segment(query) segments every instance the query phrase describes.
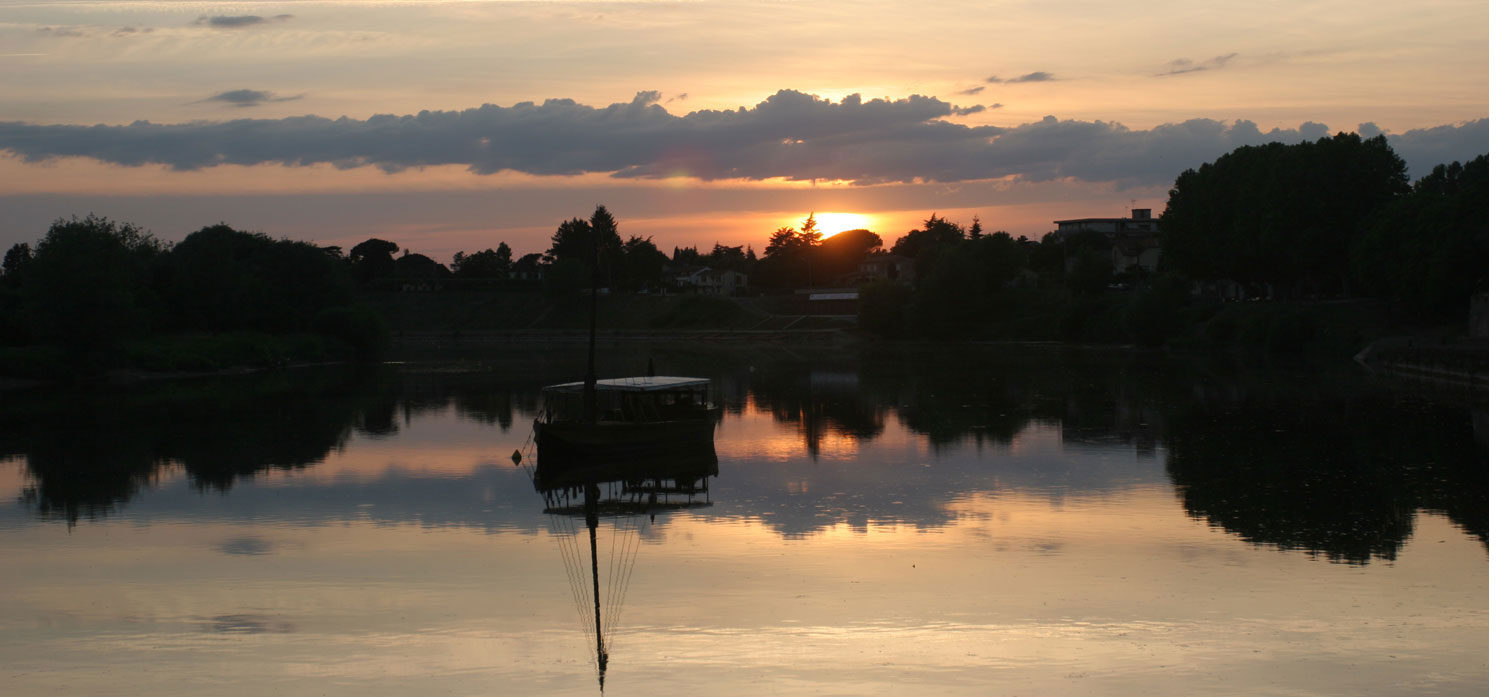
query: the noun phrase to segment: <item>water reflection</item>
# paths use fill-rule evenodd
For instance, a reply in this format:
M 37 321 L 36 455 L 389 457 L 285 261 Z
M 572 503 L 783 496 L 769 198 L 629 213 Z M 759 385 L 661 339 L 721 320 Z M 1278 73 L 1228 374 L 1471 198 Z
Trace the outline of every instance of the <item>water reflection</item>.
M 552 453 L 538 458 L 533 468 L 527 465 L 535 489 L 543 496 L 550 532 L 561 553 L 579 620 L 592 648 L 590 654 L 600 691 L 604 689 L 609 657 L 646 526 L 655 523 L 658 514 L 711 506 L 708 481 L 718 473 L 716 454 L 710 437 L 674 446 L 669 456 L 635 455 L 629 460 L 560 457 Z M 600 554 L 599 529 L 601 519 L 610 519 L 613 533 Z M 586 554 L 575 522 L 580 518 L 586 529 Z
M 1369 399 L 1367 395 L 1320 390 L 1311 383 L 1266 385 L 1250 393 L 1199 399 L 1173 406 L 1166 440 L 1170 455 L 1166 465 L 1187 512 L 1255 543 L 1322 554 L 1335 561 L 1365 563 L 1373 559 L 1393 560 L 1412 533 L 1417 510 L 1441 511 L 1468 533 L 1487 543 L 1487 455 L 1459 411 L 1408 398 Z
M 1395 559 L 1419 510 L 1439 511 L 1485 544 L 1487 537 L 1487 471 L 1481 401 L 1465 395 L 1413 394 L 1360 376 L 1254 369 L 1153 356 L 997 346 L 865 352 L 861 355 L 785 350 L 748 352 L 699 350 L 651 353 L 657 365 L 713 378 L 726 411 L 723 425 L 737 473 L 716 514 L 756 518 L 790 538 L 845 524 L 858 529 L 891 522 L 932 528 L 953 522 L 953 500 L 998 489 L 1023 489 L 1059 499 L 1169 478 L 1185 512 L 1254 544 L 1301 550 L 1342 563 Z M 493 450 L 493 463 L 441 478 L 390 470 L 373 480 L 333 484 L 305 481 L 269 494 L 247 491 L 196 507 L 300 506 L 298 514 L 318 521 L 371 517 L 493 529 L 531 527 L 501 461 L 528 429 L 539 387 L 573 373 L 565 352 L 526 351 L 480 364 L 423 363 L 366 370 L 345 368 L 157 384 L 103 393 L 15 395 L 0 406 L 0 458 L 23 457 L 29 482 L 21 497 L 32 515 L 74 522 L 115 512 L 178 469 L 198 492 L 227 492 L 241 479 L 272 471 L 305 471 L 353 444 L 409 438 L 416 422 L 445 413 L 486 430 L 478 447 Z M 623 349 L 610 353 L 614 373 L 646 359 Z M 784 456 L 767 457 L 771 441 L 791 443 Z M 257 555 L 254 542 L 240 542 L 227 553 Z
M 80 518 L 105 516 L 158 480 L 167 466 L 184 468 L 196 488 L 206 491 L 227 491 L 236 479 L 269 469 L 296 470 L 319 463 L 327 453 L 344 445 L 352 431 L 361 428 L 360 393 L 370 389 L 360 371 L 336 370 L 289 373 L 258 379 L 184 381 L 150 385 L 144 389 L 94 392 L 37 393 L 6 401 L 0 412 L 0 456 L 24 456 L 32 483 L 22 495 L 40 516 L 76 522 Z

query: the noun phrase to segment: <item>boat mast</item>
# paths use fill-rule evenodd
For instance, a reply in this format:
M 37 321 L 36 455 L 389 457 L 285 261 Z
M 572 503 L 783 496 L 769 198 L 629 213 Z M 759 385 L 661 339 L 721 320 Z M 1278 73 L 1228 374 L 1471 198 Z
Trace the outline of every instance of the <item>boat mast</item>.
M 608 214 L 601 204 L 595 212 L 589 225 L 590 251 L 589 257 L 590 287 L 589 336 L 588 343 L 587 368 L 584 379 L 583 404 L 586 423 L 590 425 L 596 423 L 597 408 L 595 360 L 597 296 L 599 275 L 599 240 L 601 223 Z

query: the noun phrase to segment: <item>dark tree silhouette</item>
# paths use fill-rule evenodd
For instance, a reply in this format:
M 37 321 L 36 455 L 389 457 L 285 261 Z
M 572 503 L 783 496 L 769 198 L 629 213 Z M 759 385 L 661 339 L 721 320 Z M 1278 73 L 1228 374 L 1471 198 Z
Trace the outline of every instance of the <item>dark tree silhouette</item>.
M 1343 134 L 1290 146 L 1278 143 L 1242 147 L 1198 169 L 1184 171 L 1177 179 L 1161 221 L 1163 253 L 1168 264 L 1195 279 L 1231 279 L 1247 286 L 1263 286 L 1277 296 L 1292 297 L 1310 293 L 1346 293 L 1349 285 L 1349 252 L 1366 230 L 1368 218 L 1408 189 L 1405 165 L 1382 136 L 1362 141 L 1356 134 Z
M 501 242 L 498 247 L 469 254 L 458 252 L 454 255 L 452 269 L 455 276 L 462 279 L 489 280 L 506 279 L 512 266 L 511 249 L 506 243 Z
M 746 251 L 745 245 L 731 247 L 715 243 L 711 253 L 706 258 L 706 265 L 719 270 L 732 270 L 747 274 L 751 272 L 756 261 L 754 252 L 751 248 Z
M 922 228 L 910 230 L 907 234 L 896 240 L 890 251 L 895 254 L 912 258 L 919 259 L 922 251 L 935 246 L 955 244 L 962 241 L 965 236 L 961 227 L 943 217 L 939 217 L 934 213 L 923 224 Z
M 317 313 L 326 308 L 350 305 L 354 300 L 349 270 L 316 246 L 307 243 L 272 239 L 265 234 L 239 231 L 221 223 L 190 234 L 167 254 L 164 294 L 172 313 L 172 323 L 176 328 L 207 331 L 250 330 L 273 332 L 307 331 Z
M 396 278 L 423 281 L 438 280 L 450 277 L 452 273 L 447 267 L 425 255 L 406 253 L 393 262 L 394 269 L 393 274 Z
M 870 254 L 882 248 L 882 239 L 875 233 L 866 229 L 855 229 L 842 232 L 822 240 L 815 252 L 815 266 L 824 283 L 841 276 L 855 272 L 860 262 Z
M 546 263 L 554 267 L 570 259 L 585 269 L 596 268 L 599 275 L 596 281 L 600 287 L 613 287 L 623 261 L 623 242 L 619 235 L 616 222 L 604 206 L 599 205 L 590 220 L 575 218 L 562 223 L 552 237 L 552 245 L 545 254 Z M 586 278 L 583 283 L 584 288 L 589 282 Z
M 764 257 L 754 267 L 753 283 L 758 286 L 783 291 L 812 284 L 814 280 L 815 251 L 823 239 L 813 213 L 804 221 L 799 230 L 786 227 L 778 228 L 771 236 L 764 252 Z
M 1360 289 L 1377 296 L 1408 301 L 1427 316 L 1456 319 L 1467 313 L 1470 295 L 1485 288 L 1488 245 L 1488 157 L 1484 155 L 1467 162 L 1438 165 L 1430 174 L 1415 183 L 1413 193 L 1398 198 L 1381 210 L 1352 251 L 1353 274 Z
M 631 237 L 622 245 L 622 268 L 619 273 L 618 285 L 622 290 L 637 291 L 658 288 L 660 284 L 662 271 L 668 261 L 666 257 L 649 238 Z
M 23 275 L 33 256 L 29 243 L 17 243 L 7 251 L 0 266 L 0 277 L 7 285 L 18 286 Z
M 145 334 L 157 319 L 159 301 L 153 282 L 164 248 L 147 230 L 91 215 L 83 219 L 74 218 L 55 222 L 41 241 L 27 270 L 23 294 L 28 323 L 39 340 L 67 348 L 76 362 L 91 363 L 114 350 L 123 339 Z
M 386 278 L 394 274 L 394 254 L 400 250 L 399 246 L 392 242 L 376 238 L 372 238 L 355 246 L 350 250 L 349 259 L 352 266 L 355 279 L 362 283 L 381 278 Z

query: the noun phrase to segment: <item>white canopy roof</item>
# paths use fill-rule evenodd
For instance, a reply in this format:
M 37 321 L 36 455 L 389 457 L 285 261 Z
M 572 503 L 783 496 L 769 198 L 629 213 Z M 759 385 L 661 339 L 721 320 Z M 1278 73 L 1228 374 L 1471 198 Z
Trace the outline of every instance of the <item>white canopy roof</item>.
M 710 386 L 710 380 L 705 378 L 668 376 L 650 376 L 648 377 L 629 377 L 598 380 L 596 384 L 598 390 L 641 392 L 697 388 Z M 584 383 L 580 381 L 548 386 L 542 390 L 567 392 L 582 391 Z

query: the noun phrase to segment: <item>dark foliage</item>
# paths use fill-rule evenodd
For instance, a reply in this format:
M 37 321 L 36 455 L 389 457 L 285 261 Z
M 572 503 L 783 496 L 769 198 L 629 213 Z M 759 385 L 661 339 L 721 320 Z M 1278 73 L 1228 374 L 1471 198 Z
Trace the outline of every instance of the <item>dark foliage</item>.
M 818 277 L 816 252 L 823 240 L 813 213 L 803 223 L 799 230 L 783 227 L 772 233 L 761 260 L 755 265 L 751 280 L 754 285 L 769 290 L 788 291 L 797 287 L 809 287 L 817 284 Z
M 818 285 L 830 285 L 840 278 L 856 272 L 861 261 L 869 255 L 882 247 L 882 240 L 877 234 L 865 229 L 855 229 L 841 232 L 823 240 L 813 251 L 815 269 L 821 279 Z
M 393 275 L 395 279 L 421 281 L 436 281 L 451 277 L 452 273 L 446 266 L 424 255 L 407 253 L 394 260 L 394 268 Z
M 1409 190 L 1405 165 L 1382 136 L 1366 140 L 1345 133 L 1291 146 L 1278 143 L 1244 147 L 1178 177 L 1161 220 L 1163 254 L 1172 267 L 1194 279 L 1230 279 L 1244 285 L 1267 288 L 1273 296 L 1285 298 L 1345 293 L 1349 288 L 1351 250 L 1366 232 L 1370 218 Z
M 373 356 L 384 344 L 387 335 L 378 319 L 355 307 L 350 266 L 329 251 L 307 243 L 273 239 L 220 224 L 194 232 L 170 250 L 138 227 L 91 216 L 54 222 L 28 262 L 13 254 L 15 287 L 0 288 L 0 307 L 8 318 L 20 318 L 0 323 L 0 339 L 12 345 L 32 345 L 62 350 L 64 368 L 32 370 L 53 376 L 92 376 L 105 369 L 136 365 L 158 369 L 211 369 L 221 367 L 219 357 L 184 355 L 184 351 L 228 352 L 256 363 L 280 363 L 288 357 L 281 351 L 294 343 L 260 341 L 245 337 L 225 342 L 165 340 L 168 336 L 259 333 L 266 335 L 310 334 L 325 330 L 344 355 Z M 377 264 L 393 245 L 372 243 L 357 246 L 364 264 Z M 306 352 L 325 359 L 324 346 L 303 342 Z M 331 321 L 323 314 L 331 310 L 354 319 Z
M 659 289 L 662 284 L 662 273 L 669 260 L 650 239 L 631 236 L 622 246 L 617 288 L 620 290 L 634 292 Z
M 884 338 L 893 338 L 906 334 L 912 293 L 910 287 L 890 280 L 879 280 L 860 286 L 858 313 L 858 326 L 863 330 Z
M 399 246 L 392 242 L 376 238 L 372 238 L 355 246 L 350 250 L 349 257 L 355 279 L 362 283 L 390 277 L 394 272 L 394 253 L 400 250 Z
M 890 251 L 894 254 L 919 259 L 923 251 L 936 246 L 955 244 L 965 239 L 964 232 L 960 226 L 934 213 L 923 224 L 922 228 L 911 230 L 895 242 Z
M 482 280 L 500 280 L 507 279 L 512 263 L 512 251 L 506 243 L 502 242 L 496 248 L 468 254 L 461 252 L 455 253 L 452 265 L 453 274 L 461 279 Z
M 32 339 L 65 348 L 82 370 L 92 370 L 125 339 L 143 335 L 159 324 L 161 303 L 155 284 L 165 248 L 143 229 L 90 215 L 83 219 L 74 218 L 55 222 L 40 242 L 24 276 L 22 290 L 23 314 Z
M 350 305 L 353 301 L 351 278 L 342 264 L 314 245 L 286 240 L 274 240 L 262 233 L 242 232 L 220 223 L 190 234 L 167 254 L 162 286 L 174 329 L 213 332 L 235 330 L 263 331 L 272 333 L 310 331 L 313 319 L 323 308 Z
M 1467 302 L 1473 293 L 1485 291 L 1488 248 L 1488 158 L 1485 154 L 1468 162 L 1440 165 L 1414 185 L 1413 193 L 1398 198 L 1381 210 L 1352 251 L 1352 271 L 1359 289 L 1372 295 L 1409 302 L 1423 314 L 1459 319 L 1467 309 Z

